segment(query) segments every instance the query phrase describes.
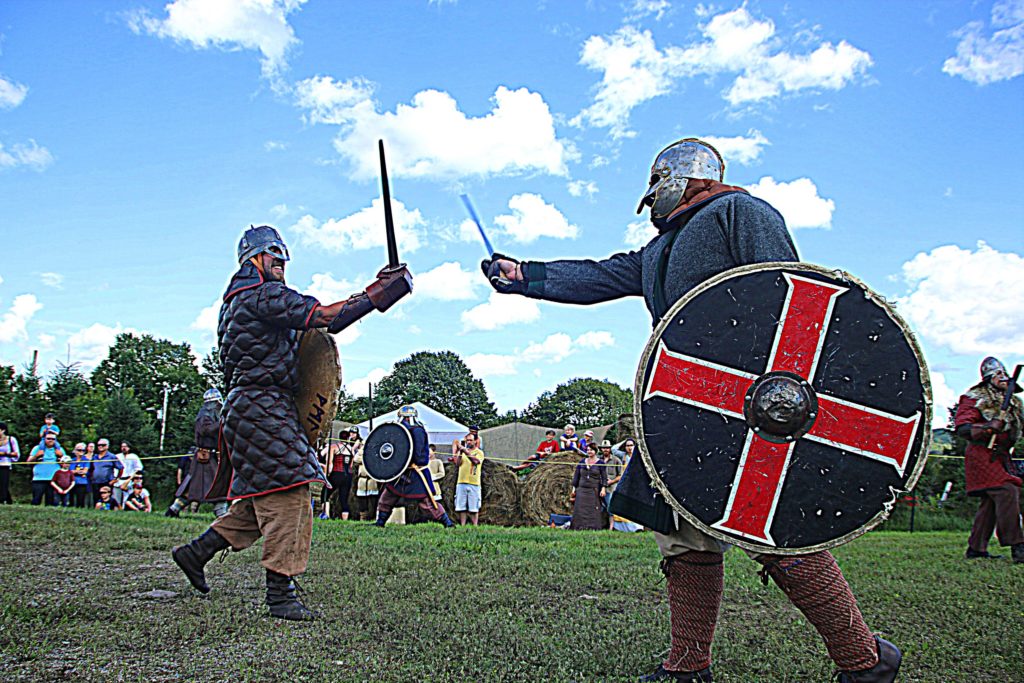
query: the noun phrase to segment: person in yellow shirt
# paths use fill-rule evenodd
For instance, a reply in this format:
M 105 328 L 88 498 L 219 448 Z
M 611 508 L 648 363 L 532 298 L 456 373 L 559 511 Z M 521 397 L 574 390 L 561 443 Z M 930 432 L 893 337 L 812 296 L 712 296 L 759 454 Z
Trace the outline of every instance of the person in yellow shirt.
M 474 526 L 479 526 L 479 513 L 482 498 L 481 491 L 481 474 L 485 457 L 483 451 L 479 448 L 476 436 L 472 432 L 465 437 L 464 445 L 459 445 L 451 461 L 458 467 L 458 475 L 455 498 L 455 510 L 459 515 L 461 525 L 465 526 L 468 514 Z

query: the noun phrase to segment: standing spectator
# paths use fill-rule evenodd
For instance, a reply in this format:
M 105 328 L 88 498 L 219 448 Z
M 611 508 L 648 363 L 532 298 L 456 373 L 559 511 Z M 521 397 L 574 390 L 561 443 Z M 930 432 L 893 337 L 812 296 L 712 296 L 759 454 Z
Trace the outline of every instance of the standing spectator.
M 589 444 L 586 457 L 579 462 L 575 469 L 572 481 L 572 491 L 570 499 L 573 503 L 573 514 L 570 528 L 574 530 L 600 530 L 604 528 L 602 502 L 606 493 L 607 481 L 606 469 L 598 457 L 597 448 L 594 444 Z
M 94 507 L 99 510 L 114 511 L 122 509 L 112 497 L 112 488 L 109 484 L 105 484 L 97 488 L 97 501 Z
M 576 446 L 578 445 L 579 437 L 575 432 L 575 426 L 572 424 L 566 424 L 563 432 L 559 439 L 560 447 L 560 451 L 571 451 L 576 450 Z
M 32 492 L 32 505 L 39 505 L 45 497 L 46 505 L 54 505 L 53 489 L 50 484 L 55 473 L 59 468 L 58 461 L 60 457 L 64 456 L 64 452 L 56 446 L 57 435 L 53 432 L 47 432 L 43 439 L 43 444 L 35 446 L 26 461 L 39 463 L 33 467 Z
M 119 478 L 123 468 L 120 460 L 114 454 L 109 451 L 109 439 L 102 438 L 97 441 L 97 451 L 92 463 L 92 472 L 90 476 L 90 482 L 95 502 L 100 502 L 100 491 L 103 486 L 107 486 L 112 492 L 112 485 Z
M 352 482 L 352 468 L 356 453 L 358 430 L 354 429 L 342 433 L 342 441 L 333 445 L 332 450 L 331 468 L 328 478 L 332 488 L 331 498 L 336 499 L 337 510 L 331 510 L 331 517 L 337 519 L 339 515 L 342 520 L 348 520 L 350 516 L 349 498 Z
M 459 448 L 452 461 L 458 468 L 455 502 L 455 510 L 459 515 L 461 525 L 465 526 L 468 512 L 474 526 L 479 526 L 479 513 L 482 498 L 481 489 L 481 483 L 482 465 L 485 458 L 483 451 L 477 447 L 476 439 L 473 434 L 468 434 L 465 440 L 465 445 Z
M 549 455 L 559 452 L 560 448 L 559 442 L 555 437 L 555 430 L 549 428 L 545 434 L 545 438 L 538 446 L 534 454 L 532 454 L 521 464 L 511 468 L 514 471 L 518 471 L 535 468 L 539 462 Z
M 604 466 L 607 481 L 606 494 L 604 497 L 605 509 L 610 511 L 610 504 L 611 498 L 620 479 L 624 470 L 624 466 L 622 460 L 612 452 L 612 445 L 610 441 L 606 439 L 601 442 L 598 449 L 601 460 Z M 609 529 L 614 529 L 614 521 L 609 512 Z
M 8 428 L 6 423 L 0 421 L 0 504 L 13 504 L 10 493 L 9 486 L 12 464 L 20 458 L 20 452 L 17 440 L 6 432 Z
M 441 483 L 445 475 L 445 467 L 443 462 L 437 457 L 436 448 L 432 443 L 429 447 L 429 455 L 428 468 L 435 487 L 434 500 L 439 502 L 443 502 L 443 496 L 441 488 Z
M 71 492 L 75 485 L 75 475 L 70 468 L 72 461 L 71 457 L 64 455 L 59 459 L 59 468 L 53 475 L 50 485 L 53 490 L 54 505 L 58 505 L 61 507 L 70 507 L 71 503 Z
M 132 478 L 132 487 L 127 495 L 123 509 L 126 511 L 139 511 L 148 513 L 152 511 L 152 506 L 150 494 L 143 484 L 143 473 L 140 471 L 134 474 Z
M 131 452 L 131 444 L 127 441 L 122 441 L 120 445 L 120 454 L 117 456 L 120 461 L 122 466 L 122 470 L 120 475 L 113 485 L 113 496 L 119 506 L 124 507 L 124 502 L 132 486 L 132 478 L 135 473 L 139 472 L 143 469 L 143 465 L 139 456 Z
M 92 501 L 87 502 L 87 494 L 90 493 L 89 472 L 91 464 L 91 455 L 87 451 L 86 443 L 77 443 L 73 449 L 71 467 L 74 476 L 73 501 L 73 506 L 77 508 L 84 508 L 92 505 Z
M 643 530 L 642 526 L 624 518 L 616 515 L 612 515 L 609 508 L 609 514 L 611 518 L 611 524 L 612 530 L 626 532 L 635 532 Z M 624 473 L 634 453 L 636 446 L 636 442 L 631 436 L 623 442 L 621 450 L 614 451 L 620 458 L 622 462 L 622 468 L 621 472 Z M 609 495 L 609 500 L 611 499 L 611 495 Z
M 362 453 L 361 444 L 356 443 L 356 454 L 353 462 L 356 484 L 356 494 L 357 510 L 360 520 L 367 521 L 375 521 L 377 514 L 377 503 L 379 496 L 379 487 L 378 482 L 371 478 L 362 466 Z

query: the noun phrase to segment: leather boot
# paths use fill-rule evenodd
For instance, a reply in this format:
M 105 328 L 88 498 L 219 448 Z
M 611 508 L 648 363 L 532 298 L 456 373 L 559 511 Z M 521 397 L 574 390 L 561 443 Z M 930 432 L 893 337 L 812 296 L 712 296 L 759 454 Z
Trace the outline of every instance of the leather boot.
M 443 524 L 444 528 L 453 528 L 455 525 L 453 521 L 449 517 L 445 512 L 438 521 Z
M 667 670 L 660 664 L 655 671 L 638 679 L 642 683 L 646 683 L 662 681 L 682 681 L 686 683 L 713 683 L 712 673 L 710 667 L 705 668 L 699 671 L 690 672 L 674 671 Z
M 378 512 L 377 518 L 375 522 L 375 526 L 380 527 L 384 527 L 387 521 L 391 515 L 391 511 L 387 512 Z
M 210 528 L 201 535 L 186 545 L 178 546 L 172 549 L 172 557 L 174 561 L 184 573 L 194 588 L 202 593 L 209 593 L 210 589 L 205 580 L 204 567 L 219 551 L 229 548 L 230 544 L 212 528 Z
M 1012 558 L 1013 563 L 1024 563 L 1024 543 L 1018 543 L 1011 546 L 1011 550 Z
M 875 666 L 869 669 L 858 671 L 845 671 L 839 673 L 839 683 L 890 683 L 895 680 L 902 660 L 902 653 L 895 645 L 884 639 L 875 636 L 878 646 L 879 661 Z
M 313 621 L 316 615 L 301 603 L 296 595 L 296 586 L 290 577 L 268 569 L 266 573 L 266 580 L 267 588 L 266 603 L 272 616 L 283 619 L 297 621 Z

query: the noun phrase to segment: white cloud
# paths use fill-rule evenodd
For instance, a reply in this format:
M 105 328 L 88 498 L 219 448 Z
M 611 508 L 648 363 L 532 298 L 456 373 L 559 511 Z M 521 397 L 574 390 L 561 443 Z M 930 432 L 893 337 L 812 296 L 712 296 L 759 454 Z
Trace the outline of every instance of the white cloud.
M 45 333 L 39 333 L 37 336 L 37 342 L 40 350 L 47 351 L 52 349 L 57 338 L 53 335 Z
M 760 131 L 751 128 L 745 136 L 726 137 L 710 136 L 700 137 L 715 147 L 723 157 L 727 165 L 734 163 L 749 166 L 760 158 L 764 146 L 771 144 Z
M 780 49 L 774 22 L 756 20 L 745 7 L 715 15 L 700 27 L 703 39 L 683 47 L 670 46 L 660 50 L 649 31 L 641 31 L 632 26 L 624 26 L 610 36 L 592 36 L 586 40 L 581 51 L 580 64 L 603 75 L 597 86 L 593 103 L 572 120 L 573 124 L 607 127 L 614 138 L 631 137 L 636 134 L 627 127 L 631 111 L 644 102 L 668 93 L 684 78 L 737 74 L 722 96 L 733 107 L 807 89 L 841 89 L 865 73 L 872 63 L 870 55 L 842 40 L 838 45 L 823 41 L 809 54 L 796 54 Z
M 383 218 L 383 200 L 378 197 L 372 201 L 371 205 L 341 219 L 332 219 L 322 222 L 307 214 L 288 230 L 297 234 L 304 244 L 318 247 L 328 252 L 339 253 L 387 246 Z M 402 202 L 392 199 L 392 210 L 395 224 L 396 236 L 400 256 L 416 251 L 423 243 L 425 221 L 418 209 L 408 210 Z M 381 266 L 387 260 L 382 255 Z
M 368 372 L 365 376 L 343 382 L 344 387 L 347 392 L 356 397 L 367 396 L 370 382 L 375 385 L 391 372 L 382 368 L 374 368 Z
M 54 272 L 42 272 L 39 277 L 42 284 L 57 289 L 62 289 L 64 277 L 62 274 Z
M 264 150 L 268 152 L 282 151 L 288 148 L 288 144 L 284 142 L 275 140 L 269 140 L 264 143 Z
M 428 271 L 414 276 L 414 292 L 417 298 L 433 299 L 443 301 L 469 300 L 476 298 L 478 289 L 486 285 L 486 281 L 478 269 L 464 270 L 459 262 L 446 262 Z
M 942 71 L 952 76 L 959 76 L 978 85 L 984 85 L 1014 78 L 1024 73 L 1024 0 L 1001 0 L 992 5 L 990 24 L 990 32 L 986 32 L 983 22 L 977 21 L 968 23 L 955 34 L 960 38 L 956 56 L 948 58 L 944 63 Z
M 137 331 L 130 328 L 123 328 L 119 323 L 113 327 L 98 322 L 90 326 L 82 329 L 68 337 L 68 343 L 70 347 L 70 356 L 73 362 L 79 362 L 86 368 L 93 368 L 106 358 L 110 348 L 119 333 L 133 333 Z
M 670 11 L 672 6 L 669 0 L 633 0 L 632 5 L 627 8 L 626 21 L 638 21 L 648 16 L 653 16 L 655 21 L 660 21 L 668 11 Z
M 12 168 L 20 166 L 25 166 L 38 171 L 42 171 L 53 163 L 54 159 L 48 148 L 39 146 L 36 141 L 31 139 L 26 143 L 16 143 L 6 150 L 0 142 L 0 168 Z
M 497 354 L 476 353 L 465 357 L 464 361 L 474 375 L 479 378 L 484 378 L 494 376 L 504 376 L 517 374 L 517 367 L 519 360 L 516 356 Z
M 943 374 L 935 371 L 930 371 L 930 378 L 932 389 L 933 408 L 932 429 L 945 428 L 949 421 L 948 408 L 956 403 L 958 399 L 958 395 L 953 389 L 949 387 Z
M 463 312 L 460 316 L 464 331 L 480 330 L 487 331 L 495 330 L 509 325 L 534 322 L 540 318 L 540 309 L 535 300 L 516 295 L 507 295 L 491 292 L 488 301 Z
M 530 343 L 520 356 L 524 362 L 534 362 L 544 360 L 554 363 L 562 361 L 572 353 L 572 339 L 567 333 L 554 333 L 538 343 Z
M 623 239 L 625 245 L 633 249 L 638 249 L 644 246 L 659 234 L 657 230 L 648 220 L 644 219 L 628 224 Z
M 14 298 L 10 307 L 0 319 L 0 343 L 10 342 L 28 339 L 27 324 L 32 318 L 43 306 L 33 294 L 21 294 Z
M 764 176 L 756 184 L 746 187 L 750 194 L 769 203 L 781 213 L 790 229 L 811 228 L 830 228 L 835 205 L 833 200 L 820 197 L 816 185 L 808 178 L 800 178 L 791 182 L 775 181 L 771 176 Z
M 938 247 L 927 253 L 922 252 L 902 265 L 902 276 L 909 289 L 908 293 L 899 299 L 899 310 L 923 337 L 956 353 L 973 355 L 1018 356 L 1024 354 L 1024 308 L 1019 305 L 1020 294 L 1024 289 L 1024 258 L 1020 254 L 1000 252 L 979 241 L 974 251 L 951 245 Z
M 521 193 L 510 198 L 508 205 L 512 213 L 494 217 L 494 223 L 505 236 L 518 243 L 529 244 L 542 237 L 548 237 L 558 239 L 574 239 L 579 234 L 579 229 L 576 225 L 570 224 L 565 216 L 554 206 L 545 202 L 540 195 L 529 193 Z
M 580 335 L 575 341 L 575 345 L 582 348 L 593 350 L 597 350 L 608 346 L 612 346 L 616 343 L 614 337 L 610 332 L 604 331 L 590 331 Z
M 0 109 L 12 109 L 20 105 L 24 100 L 28 92 L 28 87 L 24 85 L 8 80 L 0 76 Z
M 212 337 L 216 335 L 220 309 L 223 301 L 219 298 L 213 301 L 210 305 L 202 309 L 190 325 L 191 329 L 197 330 Z
M 328 76 L 319 76 L 296 83 L 296 104 L 307 111 L 307 122 L 337 125 L 342 128 L 334 143 L 336 152 L 352 166 L 352 177 L 356 179 L 375 179 L 379 172 L 378 139 L 387 140 L 388 168 L 391 177 L 453 179 L 468 176 L 488 176 L 539 173 L 563 176 L 567 174 L 566 162 L 579 156 L 570 142 L 557 138 L 550 109 L 540 94 L 524 89 L 511 90 L 502 86 L 496 90 L 491 111 L 481 117 L 471 117 L 459 110 L 457 102 L 448 93 L 436 90 L 424 90 L 414 95 L 410 104 L 399 104 L 393 112 L 380 113 L 373 97 L 374 83 L 358 78 L 339 82 Z
M 136 33 L 145 33 L 190 44 L 197 49 L 215 47 L 229 51 L 241 49 L 258 50 L 262 56 L 261 64 L 263 76 L 275 80 L 287 66 L 287 54 L 299 42 L 287 20 L 287 16 L 301 7 L 307 0 L 175 0 L 165 6 L 167 17 L 160 19 L 153 17 L 145 10 L 138 10 L 127 15 L 129 27 Z
M 577 180 L 572 180 L 567 185 L 567 189 L 571 196 L 579 197 L 585 194 L 589 197 L 593 197 L 598 192 L 598 188 L 595 182 L 591 181 Z
M 362 291 L 363 287 L 358 286 L 352 282 L 344 279 L 340 280 L 335 279 L 331 273 L 316 273 L 311 276 L 311 284 L 304 290 L 305 294 L 316 297 L 321 303 L 326 305 L 346 299 L 352 294 Z
M 286 204 L 283 203 L 272 206 L 269 211 L 271 215 L 278 219 L 285 217 L 289 212 L 289 208 Z

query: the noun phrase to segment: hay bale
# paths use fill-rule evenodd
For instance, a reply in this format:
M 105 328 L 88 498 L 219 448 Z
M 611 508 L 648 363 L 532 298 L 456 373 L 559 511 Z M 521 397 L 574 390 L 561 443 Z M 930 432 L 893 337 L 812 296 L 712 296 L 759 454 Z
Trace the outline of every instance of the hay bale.
M 521 499 L 521 487 L 518 477 L 505 465 L 485 458 L 483 465 L 481 484 L 483 494 L 479 519 L 481 523 L 505 526 L 523 526 L 526 522 L 522 516 Z M 453 463 L 446 463 L 446 473 L 441 485 L 444 504 L 450 516 L 455 520 L 454 505 L 458 469 Z
M 569 499 L 571 492 L 571 482 L 575 469 L 572 465 L 577 464 L 583 456 L 575 453 L 560 453 L 547 458 L 527 475 L 522 494 L 522 505 L 523 515 L 527 523 L 538 525 L 548 525 L 550 513 L 572 515 L 572 505 Z

